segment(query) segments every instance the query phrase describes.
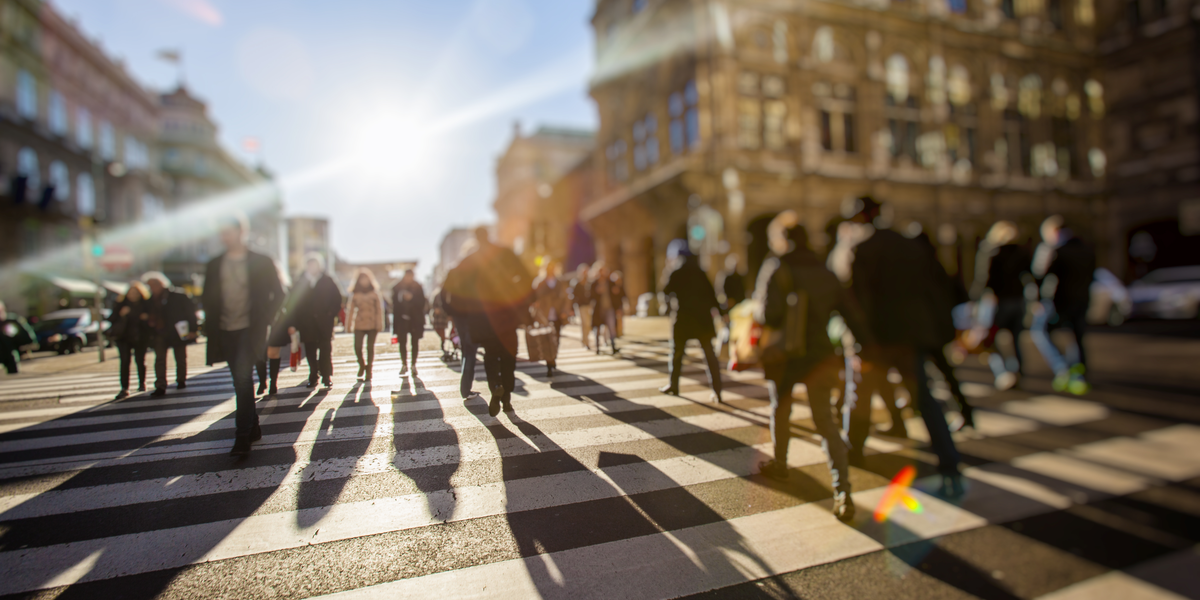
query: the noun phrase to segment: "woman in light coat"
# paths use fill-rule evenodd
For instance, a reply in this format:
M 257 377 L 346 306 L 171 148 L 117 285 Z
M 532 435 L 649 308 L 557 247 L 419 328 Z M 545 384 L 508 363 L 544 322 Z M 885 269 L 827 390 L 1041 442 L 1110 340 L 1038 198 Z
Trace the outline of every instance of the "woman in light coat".
M 376 335 L 385 328 L 385 314 L 382 299 L 377 281 L 368 269 L 358 269 L 346 308 L 346 329 L 354 332 L 354 344 L 356 357 L 359 365 L 358 379 L 371 382 Z M 366 344 L 366 362 L 363 357 L 363 344 L 365 338 Z

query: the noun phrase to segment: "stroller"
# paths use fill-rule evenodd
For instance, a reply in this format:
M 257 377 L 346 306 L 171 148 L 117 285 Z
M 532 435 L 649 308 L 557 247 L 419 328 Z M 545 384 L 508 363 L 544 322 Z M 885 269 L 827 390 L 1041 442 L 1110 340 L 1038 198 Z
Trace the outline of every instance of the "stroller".
M 462 361 L 462 349 L 461 340 L 456 327 L 451 323 L 449 335 L 445 337 L 451 342 L 451 347 L 450 351 L 446 351 L 444 347 L 444 339 L 443 342 L 443 353 L 442 358 L 443 362 Z

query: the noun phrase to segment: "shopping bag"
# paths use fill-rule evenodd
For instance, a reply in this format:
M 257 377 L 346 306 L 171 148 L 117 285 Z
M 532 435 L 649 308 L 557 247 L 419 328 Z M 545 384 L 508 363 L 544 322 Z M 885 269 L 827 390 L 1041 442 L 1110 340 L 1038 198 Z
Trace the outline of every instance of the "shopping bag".
M 299 332 L 295 333 L 292 333 L 290 337 L 290 370 L 293 372 L 297 371 L 301 358 L 301 346 Z
M 760 343 L 764 333 L 762 325 L 756 322 L 755 317 L 761 303 L 754 300 L 747 300 L 738 304 L 729 311 L 729 342 L 730 348 L 729 369 L 733 371 L 743 371 L 760 366 L 762 361 L 762 347 Z
M 550 326 L 525 328 L 525 339 L 530 361 L 534 362 L 553 361 L 557 359 L 558 341 L 554 327 Z

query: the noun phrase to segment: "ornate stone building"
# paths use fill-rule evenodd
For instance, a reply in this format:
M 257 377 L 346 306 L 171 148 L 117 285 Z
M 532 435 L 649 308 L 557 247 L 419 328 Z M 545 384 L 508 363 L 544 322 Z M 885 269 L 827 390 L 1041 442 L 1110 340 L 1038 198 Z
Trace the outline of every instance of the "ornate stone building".
M 581 212 L 604 259 L 624 270 L 630 296 L 657 288 L 667 242 L 686 235 L 714 269 L 725 253 L 738 253 L 755 272 L 766 254 L 765 224 L 782 209 L 798 210 L 818 247 L 829 243 L 827 232 L 846 200 L 867 192 L 889 205 L 885 217 L 900 229 L 929 231 L 948 269 L 969 279 L 976 241 L 996 219 L 1015 219 L 1029 236 L 1048 213 L 1063 213 L 1085 237 L 1107 250 L 1107 206 L 1103 197 L 1106 162 L 1100 124 L 1106 108 L 1093 48 L 1095 12 L 1090 0 L 771 0 L 599 0 L 593 19 L 598 56 L 591 88 L 600 116 L 595 157 L 598 184 Z

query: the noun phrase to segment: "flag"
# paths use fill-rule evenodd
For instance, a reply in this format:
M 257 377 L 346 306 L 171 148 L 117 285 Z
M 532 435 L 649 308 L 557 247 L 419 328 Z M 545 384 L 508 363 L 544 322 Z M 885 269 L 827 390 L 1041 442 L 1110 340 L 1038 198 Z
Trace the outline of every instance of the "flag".
M 181 53 L 179 50 L 171 49 L 165 49 L 157 51 L 157 58 L 166 62 L 177 64 L 181 62 Z
M 243 139 L 242 145 L 244 150 L 252 154 L 258 153 L 261 148 L 261 143 L 258 137 L 249 136 Z

